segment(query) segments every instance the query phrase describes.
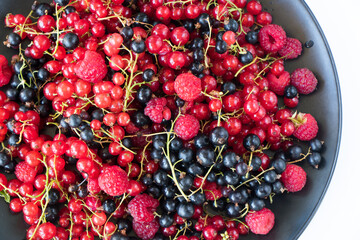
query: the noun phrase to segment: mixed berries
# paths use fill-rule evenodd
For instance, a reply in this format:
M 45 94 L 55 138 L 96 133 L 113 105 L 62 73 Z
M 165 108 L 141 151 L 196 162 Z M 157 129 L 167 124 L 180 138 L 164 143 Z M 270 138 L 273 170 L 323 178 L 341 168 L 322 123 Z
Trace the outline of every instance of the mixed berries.
M 317 138 L 319 127 L 313 115 L 296 111 L 300 98 L 316 91 L 318 81 L 310 69 L 300 68 L 288 73 L 284 65 L 285 61 L 299 57 L 302 52 L 302 42 L 287 36 L 285 29 L 273 23 L 271 14 L 265 11 L 258 0 L 207 0 L 203 1 L 153 0 L 55 0 L 50 3 L 35 2 L 28 16 L 7 14 L 4 25 L 12 30 L 4 43 L 14 54 L 10 62 L 0 54 L 0 140 L 2 148 L 0 155 L 0 194 L 8 202 L 12 213 L 22 213 L 27 226 L 26 240 L 70 239 L 89 240 L 97 238 L 112 240 L 141 239 L 215 240 L 224 239 L 237 239 L 250 233 L 265 235 L 271 231 L 276 221 L 276 216 L 271 209 L 271 204 L 280 193 L 301 191 L 306 183 L 307 175 L 303 168 L 296 164 L 305 160 L 316 169 L 321 167 L 323 142 Z M 309 141 L 307 151 L 304 143 L 299 141 Z

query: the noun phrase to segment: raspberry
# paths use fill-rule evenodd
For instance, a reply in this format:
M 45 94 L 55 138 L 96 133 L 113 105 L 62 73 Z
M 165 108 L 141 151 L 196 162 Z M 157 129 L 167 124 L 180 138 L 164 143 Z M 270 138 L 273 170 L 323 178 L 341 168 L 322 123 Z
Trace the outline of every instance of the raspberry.
M 98 53 L 94 51 L 90 51 L 88 49 L 85 53 L 84 59 L 78 62 L 75 67 L 75 72 L 78 77 L 86 81 L 94 83 L 101 81 L 106 75 L 108 70 L 104 59 L 101 54 Z
M 12 71 L 10 67 L 8 66 L 8 62 L 6 58 L 2 55 L 0 55 L 0 87 L 1 87 L 9 83 L 12 76 Z
M 137 236 L 144 240 L 146 240 L 153 239 L 155 235 L 159 228 L 159 224 L 157 220 L 155 219 L 154 219 L 150 222 L 146 223 L 138 222 L 134 220 L 133 221 L 133 228 Z
M 155 99 L 151 99 L 147 104 L 144 110 L 144 114 L 148 116 L 153 122 L 157 123 L 161 123 L 164 118 L 167 120 L 170 120 L 171 116 L 171 112 L 169 108 L 167 106 L 166 108 L 167 100 L 164 98 L 153 98 Z
M 37 169 L 36 168 L 29 165 L 24 161 L 22 161 L 16 165 L 15 172 L 16 177 L 21 181 L 25 183 L 30 183 L 34 181 L 37 173 Z
M 285 45 L 286 41 L 286 34 L 282 27 L 278 25 L 273 24 L 269 24 L 269 25 L 263 27 L 259 32 L 259 41 L 261 46 L 264 50 L 268 52 L 275 53 L 282 49 Z
M 98 183 L 101 189 L 102 190 L 106 193 L 111 196 L 117 196 L 121 195 L 127 191 L 129 182 L 128 177 L 126 172 L 118 166 L 111 166 L 105 168 L 98 178 Z
M 315 138 L 318 132 L 318 125 L 316 119 L 310 114 L 298 113 L 296 119 L 292 122 L 294 122 L 296 128 L 293 134 L 295 137 L 302 141 L 309 141 Z
M 274 213 L 270 210 L 266 208 L 261 209 L 263 210 L 253 212 L 249 212 L 245 218 L 245 220 L 251 231 L 255 234 L 265 235 L 270 232 L 270 231 L 273 227 L 275 222 L 275 218 Z
M 195 100 L 200 94 L 201 92 L 201 82 L 200 78 L 197 77 L 190 73 L 183 73 L 178 76 L 175 80 L 174 87 L 175 91 L 182 100 L 189 101 Z
M 285 71 L 278 77 L 277 78 L 274 74 L 270 73 L 267 76 L 267 77 L 269 84 L 269 89 L 279 95 L 284 95 L 284 91 L 286 86 L 290 84 L 290 76 L 289 72 Z
M 318 81 L 314 75 L 309 69 L 305 68 L 300 68 L 302 69 L 296 69 L 291 75 L 291 84 L 295 86 L 300 94 L 309 94 L 313 92 L 316 88 Z
M 159 205 L 159 200 L 155 199 L 149 195 L 145 194 L 140 194 L 142 195 L 138 195 L 130 201 L 128 205 L 128 209 L 131 215 L 134 219 L 135 221 L 140 222 L 146 222 L 148 223 L 154 220 L 154 213 Z
M 302 50 L 302 46 L 301 42 L 297 39 L 293 38 L 287 38 L 284 47 L 278 52 L 280 56 L 284 56 L 287 59 L 294 59 L 301 55 Z
M 285 171 L 283 172 L 281 176 L 281 180 L 283 183 L 285 188 L 290 192 L 297 192 L 299 191 L 305 186 L 306 182 L 306 172 L 300 166 L 293 164 L 288 164 L 286 167 Z
M 207 183 L 204 187 L 205 196 L 207 200 L 209 200 L 213 201 L 218 199 L 222 197 L 221 189 L 215 184 L 217 183 L 213 183 L 209 182 L 211 183 Z
M 200 124 L 198 119 L 191 115 L 187 115 L 184 115 L 178 118 L 175 124 L 174 129 L 175 133 L 182 139 L 185 140 L 189 140 L 195 137 L 197 134 L 200 128 Z

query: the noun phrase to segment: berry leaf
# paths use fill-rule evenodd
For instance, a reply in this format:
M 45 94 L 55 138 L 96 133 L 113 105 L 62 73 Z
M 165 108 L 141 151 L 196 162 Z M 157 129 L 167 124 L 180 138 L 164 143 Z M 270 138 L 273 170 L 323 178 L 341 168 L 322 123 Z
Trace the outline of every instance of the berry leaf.
M 10 203 L 10 196 L 5 190 L 1 190 L 3 191 L 0 191 L 0 196 L 4 198 L 7 203 Z

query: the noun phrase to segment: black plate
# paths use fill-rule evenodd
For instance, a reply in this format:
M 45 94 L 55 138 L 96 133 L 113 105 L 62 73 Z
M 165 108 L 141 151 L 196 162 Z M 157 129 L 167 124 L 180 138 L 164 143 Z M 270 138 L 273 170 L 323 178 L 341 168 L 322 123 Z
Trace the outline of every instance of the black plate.
M 305 48 L 302 56 L 298 60 L 286 62 L 286 69 L 290 72 L 299 67 L 306 67 L 312 70 L 319 80 L 318 90 L 309 96 L 301 97 L 299 111 L 312 113 L 319 122 L 319 138 L 326 141 L 326 149 L 323 155 L 325 161 L 317 171 L 306 164 L 302 165 L 308 175 L 308 181 L 304 189 L 300 192 L 293 194 L 285 194 L 280 197 L 275 197 L 275 201 L 270 208 L 275 212 L 276 221 L 274 229 L 266 236 L 249 235 L 240 239 L 280 240 L 297 239 L 311 220 L 322 200 L 330 182 L 336 163 L 340 143 L 342 115 L 340 89 L 336 69 L 330 49 L 321 28 L 305 2 L 301 0 L 270 0 L 262 1 L 265 9 L 272 14 L 274 23 L 283 26 L 289 36 L 298 38 L 303 43 L 311 40 L 316 44 L 311 48 Z M 25 235 L 25 224 L 22 218 L 22 214 L 15 216 L 10 213 L 8 206 L 4 201 L 0 199 L 0 239 L 13 240 L 23 239 Z M 2 27 L 5 15 L 9 12 L 27 14 L 33 1 L 15 0 L 1 0 L 0 18 Z M 0 53 L 9 57 L 15 52 L 0 46 Z M 1 27 L 0 40 L 3 41 L 8 31 Z

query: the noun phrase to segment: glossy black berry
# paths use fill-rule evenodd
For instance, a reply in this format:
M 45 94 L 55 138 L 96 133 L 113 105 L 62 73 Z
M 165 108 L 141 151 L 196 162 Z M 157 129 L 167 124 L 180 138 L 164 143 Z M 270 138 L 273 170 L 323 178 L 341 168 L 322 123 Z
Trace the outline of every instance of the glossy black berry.
M 170 215 L 164 214 L 159 218 L 159 223 L 161 227 L 165 228 L 170 227 L 173 223 L 174 221 L 174 217 Z
M 90 127 L 87 127 L 81 131 L 80 135 L 81 139 L 85 141 L 85 142 L 89 142 L 93 140 L 94 136 L 94 135 Z
M 18 99 L 19 94 L 19 90 L 15 88 L 9 88 L 7 89 L 6 89 L 5 93 L 7 97 L 8 98 L 10 99 L 8 100 L 15 101 Z
M 249 197 L 249 194 L 246 188 L 242 188 L 238 189 L 229 193 L 229 201 L 233 203 L 244 204 L 246 203 Z
M 67 6 L 65 9 L 65 14 L 68 15 L 68 14 L 76 12 L 76 8 L 72 6 Z
M 238 204 L 230 203 L 228 203 L 225 208 L 225 212 L 228 217 L 232 218 L 236 218 L 240 216 L 241 208 Z
M 204 65 L 202 63 L 198 62 L 194 62 L 190 64 L 189 69 L 192 73 L 193 74 L 196 76 L 197 76 L 202 73 L 204 69 Z
M 193 181 L 193 177 L 189 176 L 191 175 L 187 175 L 185 176 L 179 180 L 178 180 L 180 188 L 185 192 L 190 191 L 188 190 L 192 187 Z
M 10 157 L 6 154 L 4 152 L 0 152 L 0 167 L 4 167 L 6 165 L 10 162 Z
M 205 194 L 202 192 L 199 191 L 194 194 L 190 196 L 190 201 L 195 205 L 201 205 L 206 201 Z
M 226 171 L 224 174 L 224 178 L 227 185 L 233 185 L 233 186 L 238 184 L 240 180 L 240 177 L 237 173 L 230 170 L 231 171 Z
M 116 209 L 117 206 L 116 205 L 115 201 L 111 199 L 108 199 L 104 201 L 102 205 L 103 208 L 105 212 L 109 214 L 113 213 Z
M 86 185 L 82 184 L 84 185 L 82 185 L 78 188 L 77 193 L 80 198 L 85 198 L 89 193 Z
M 257 198 L 253 198 L 249 200 L 249 204 L 250 210 L 254 211 L 258 211 L 262 210 L 265 206 L 265 204 L 264 200 Z
M 82 119 L 80 115 L 76 114 L 71 114 L 73 115 L 70 115 L 68 124 L 69 124 L 70 127 L 75 128 L 79 127 L 82 122 Z
M 323 142 L 316 138 L 311 140 L 310 140 L 309 144 L 311 149 L 311 151 L 316 152 L 321 152 L 323 148 Z
M 260 158 L 261 157 L 259 157 L 255 155 L 253 156 L 252 157 L 250 167 L 251 171 L 258 171 L 260 169 L 262 162 Z
M 19 135 L 13 134 L 11 134 L 8 139 L 8 144 L 11 146 L 19 146 L 20 144 L 20 140 L 19 142 L 20 138 L 19 140 Z
M 207 167 L 211 166 L 214 163 L 215 159 L 215 154 L 213 150 L 209 148 L 202 148 L 198 150 L 196 154 L 196 158 L 197 160 L 202 166 Z
M 16 163 L 15 161 L 10 161 L 9 163 L 4 166 L 4 171 L 7 173 L 13 173 L 15 171 Z
M 291 99 L 297 96 L 298 92 L 295 86 L 291 85 L 289 85 L 285 87 L 284 94 L 285 97 Z
M 65 49 L 73 50 L 74 49 L 79 46 L 79 40 L 78 36 L 74 33 L 70 32 L 65 35 L 62 41 L 62 44 Z
M 123 40 L 129 40 L 133 37 L 134 33 L 133 29 L 131 27 L 127 26 L 123 28 L 122 28 L 120 32 L 121 36 L 125 39 Z
M 211 24 L 210 18 L 209 14 L 205 13 L 200 14 L 199 16 L 196 20 L 196 22 L 200 24 L 202 30 L 208 30 L 210 28 Z
M 65 6 L 69 4 L 70 0 L 55 0 L 55 3 L 59 5 L 60 6 Z
M 145 25 L 142 23 L 146 23 L 148 24 L 150 23 L 150 19 L 148 15 L 144 13 L 141 12 L 139 13 L 135 16 L 135 21 L 137 22 L 141 22 L 139 23 L 135 23 L 134 26 L 141 26 Z
M 320 153 L 316 152 L 312 152 L 307 158 L 308 163 L 313 167 L 315 168 L 319 168 L 318 167 L 321 162 L 322 158 Z
M 209 138 L 211 143 L 215 146 L 220 146 L 226 144 L 229 137 L 229 134 L 227 130 L 223 127 L 215 127 L 210 133 Z
M 202 62 L 204 58 L 204 53 L 202 49 L 195 49 L 193 53 L 193 58 L 194 62 Z
M 256 150 L 260 147 L 261 143 L 261 142 L 258 136 L 254 134 L 249 134 L 244 138 L 243 142 L 243 146 L 244 144 L 245 149 L 252 152 Z
M 170 199 L 175 197 L 177 189 L 178 188 L 173 185 L 169 185 L 164 187 L 163 187 L 162 191 L 165 197 Z
M 58 203 L 58 202 L 60 198 L 60 192 L 56 189 L 50 189 L 47 196 L 48 203 L 49 205 L 53 205 L 57 203 Z
M 290 146 L 287 150 L 286 153 L 287 157 L 291 160 L 296 160 L 301 158 L 302 156 L 301 157 L 302 152 L 302 148 L 298 145 L 292 145 L 294 146 Z
M 232 168 L 239 162 L 240 162 L 241 158 L 236 154 L 233 152 L 227 152 L 223 157 L 223 163 L 225 167 Z
M 257 188 L 256 187 L 255 194 L 258 198 L 262 198 L 263 199 L 267 197 L 271 194 L 272 188 L 269 184 L 265 183 L 260 184 Z
M 237 164 L 236 167 L 236 171 L 238 175 L 242 176 L 246 175 L 249 169 L 249 167 L 245 162 L 241 162 Z
M 145 82 L 150 82 L 154 76 L 155 74 L 155 72 L 151 69 L 150 68 L 145 70 L 144 71 L 142 77 Z
M 179 150 L 183 148 L 183 144 L 182 140 L 178 137 L 175 137 L 170 143 L 170 150 L 174 152 L 178 152 Z
M 57 207 L 56 206 L 52 206 L 50 205 L 46 207 L 45 212 L 45 217 L 46 221 L 54 223 L 58 218 L 58 214 L 59 212 Z
M 144 52 L 146 47 L 145 44 L 146 43 L 142 40 L 135 40 L 131 42 L 131 50 L 134 52 L 139 54 L 140 53 Z
M 136 97 L 139 102 L 143 104 L 145 104 L 149 101 L 150 101 L 152 93 L 152 92 L 149 86 L 145 85 L 142 86 L 138 89 Z
M 132 119 L 133 123 L 138 127 L 142 127 L 146 125 L 150 124 L 150 119 L 141 111 L 137 111 L 137 112 L 133 114 Z
M 210 141 L 208 137 L 204 134 L 201 134 L 201 133 L 196 136 L 195 136 L 194 140 L 194 144 L 196 148 L 201 148 L 208 147 L 210 145 Z
M 244 54 L 240 54 L 239 57 L 240 62 L 245 65 L 251 63 L 253 60 L 253 54 L 252 56 L 251 52 L 248 51 Z
M 226 31 L 219 31 L 217 35 L 216 36 L 216 41 L 218 41 L 223 40 L 223 36 L 225 32 Z
M 227 44 L 226 42 L 222 40 L 217 40 L 219 41 L 216 41 L 215 47 L 215 51 L 220 54 L 224 54 L 227 50 Z
M 155 183 L 156 184 L 160 186 L 163 186 L 169 183 L 169 179 L 170 180 L 167 175 L 167 172 L 166 172 L 162 170 L 158 170 L 158 171 L 154 173 L 153 179 Z
M 35 6 L 35 14 L 39 17 L 40 17 L 44 15 L 52 15 L 54 11 L 54 8 L 49 5 L 51 4 L 45 3 L 40 3 Z
M 193 176 L 200 176 L 204 173 L 204 169 L 203 169 L 202 165 L 201 165 L 198 163 L 192 163 L 192 165 L 191 163 L 187 169 L 187 173 L 191 174 Z
M 7 40 L 9 44 L 13 47 L 16 47 L 20 45 L 18 44 L 20 44 L 22 40 L 19 34 L 13 32 L 9 34 Z
M 228 81 L 230 82 L 225 82 L 223 85 L 222 83 L 221 90 L 222 91 L 224 95 L 229 95 L 235 93 L 236 89 L 236 85 L 232 82 Z
M 101 121 L 103 120 L 104 114 L 102 110 L 101 109 L 98 109 L 94 110 L 91 114 L 92 119 L 95 119 Z
M 162 205 L 161 203 L 161 206 L 164 210 L 166 212 L 174 212 L 176 211 L 176 207 L 177 205 L 176 200 L 172 199 L 168 199 L 164 201 Z
M 37 73 L 37 79 L 39 79 L 41 81 L 45 82 L 50 76 L 50 75 L 49 71 L 44 68 L 40 68 Z
M 125 219 L 121 218 L 123 219 L 119 219 L 118 224 L 117 222 L 118 230 L 121 231 L 125 230 L 125 231 L 127 234 L 131 232 L 132 228 L 132 224 L 129 219 Z
M 193 204 L 188 202 L 183 202 L 185 203 L 180 203 L 177 208 L 177 214 L 181 217 L 185 219 L 188 219 L 192 217 L 194 213 L 194 206 Z
M 150 186 L 150 187 L 146 189 L 148 190 L 146 190 L 148 194 L 152 196 L 154 198 L 159 198 L 161 195 L 161 191 L 159 187 L 155 186 Z
M 235 19 L 231 19 L 231 18 L 227 21 L 225 21 L 224 26 L 224 30 L 228 31 L 232 31 L 236 33 L 237 33 L 239 27 L 238 23 Z
M 277 172 L 276 174 L 275 170 L 270 170 L 272 171 L 268 171 L 264 173 L 263 178 L 264 176 L 264 181 L 268 183 L 274 183 L 277 179 Z
M 194 50 L 194 56 L 195 54 L 195 50 L 201 50 L 202 53 L 202 49 L 204 46 L 204 41 L 200 38 L 196 38 L 194 39 L 193 39 L 189 46 L 190 49 L 193 50 Z
M 25 88 L 21 90 L 19 94 L 19 100 L 22 102 L 30 102 L 34 100 L 35 96 L 35 91 L 33 89 L 27 88 Z
M 115 233 L 111 235 L 110 240 L 130 240 L 130 237 L 123 235 L 119 232 L 115 232 Z
M 245 39 L 248 43 L 252 44 L 256 44 L 258 41 L 258 32 L 256 31 L 250 31 L 245 35 Z
M 183 25 L 186 30 L 190 33 L 194 31 L 195 29 L 195 25 L 193 21 L 191 20 L 185 20 Z
M 277 194 L 283 193 L 285 190 L 283 185 L 281 181 L 278 180 L 276 181 L 272 184 L 272 191 Z

